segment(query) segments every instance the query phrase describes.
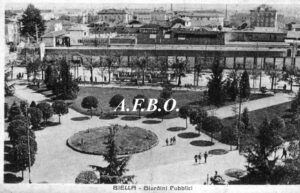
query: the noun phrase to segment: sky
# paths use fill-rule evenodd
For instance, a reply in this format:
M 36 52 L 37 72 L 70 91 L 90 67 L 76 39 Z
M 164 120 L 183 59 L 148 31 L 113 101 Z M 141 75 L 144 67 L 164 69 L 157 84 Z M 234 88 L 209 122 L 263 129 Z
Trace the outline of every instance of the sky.
M 235 7 L 239 7 L 242 9 L 249 7 L 251 4 L 256 5 L 264 3 L 272 6 L 275 8 L 294 7 L 294 6 L 298 7 L 300 4 L 300 0 L 283 0 L 279 1 L 273 0 L 151 0 L 149 5 L 149 0 L 128 0 L 124 1 L 118 0 L 103 0 L 97 1 L 93 0 L 5 0 L 5 8 L 8 9 L 12 8 L 15 9 L 25 8 L 28 3 L 32 3 L 41 9 L 46 9 L 75 8 L 81 8 L 85 9 L 94 8 L 110 7 L 119 8 L 136 8 L 134 7 L 143 8 L 149 8 L 162 7 L 169 8 L 171 3 L 173 4 L 173 9 L 180 8 L 190 9 L 195 8 L 203 8 L 208 9 L 213 8 L 217 9 L 223 7 L 227 3 L 229 8 Z

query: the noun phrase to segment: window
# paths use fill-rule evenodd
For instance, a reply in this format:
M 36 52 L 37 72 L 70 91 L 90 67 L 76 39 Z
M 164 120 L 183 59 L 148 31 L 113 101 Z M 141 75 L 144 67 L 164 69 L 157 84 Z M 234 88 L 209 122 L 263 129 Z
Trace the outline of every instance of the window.
M 83 43 L 82 39 L 80 39 L 79 38 L 78 43 Z
M 185 36 L 178 36 L 178 40 L 185 40 Z
M 170 39 L 170 34 L 165 34 L 164 37 L 166 39 Z
M 150 37 L 148 38 L 152 39 L 156 39 L 156 34 L 150 34 Z

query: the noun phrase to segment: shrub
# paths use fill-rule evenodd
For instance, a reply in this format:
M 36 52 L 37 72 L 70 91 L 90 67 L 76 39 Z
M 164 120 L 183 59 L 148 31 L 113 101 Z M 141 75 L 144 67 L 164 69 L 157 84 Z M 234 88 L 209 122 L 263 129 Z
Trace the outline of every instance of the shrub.
M 95 184 L 99 181 L 98 180 L 97 176 L 94 171 L 83 171 L 76 177 L 75 182 L 77 184 Z
M 99 103 L 96 97 L 92 96 L 88 96 L 84 98 L 83 99 L 81 104 L 82 108 L 84 108 L 89 109 L 91 114 L 91 118 L 93 115 L 92 110 L 93 108 L 97 108 L 98 107 L 98 103 Z
M 44 121 L 47 122 L 47 121 L 51 116 L 52 118 L 53 112 L 53 110 L 50 104 L 46 103 L 47 102 L 41 102 L 43 103 L 39 103 L 37 106 L 37 108 L 41 110 L 43 117 Z
M 27 112 L 28 108 L 29 105 L 27 101 L 22 100 L 21 102 L 20 100 L 20 108 L 24 116 L 27 116 Z
M 218 117 L 212 116 L 210 116 L 208 117 L 203 120 L 202 127 L 204 130 L 211 133 L 211 142 L 213 139 L 213 133 L 218 132 L 223 129 L 223 125 L 221 121 Z
M 198 126 L 194 128 L 197 130 L 200 132 L 200 131 L 202 127 L 203 120 L 208 116 L 207 112 L 203 109 L 201 108 L 195 108 L 190 111 L 190 123 L 193 125 L 198 124 Z
M 54 113 L 58 115 L 59 117 L 59 123 L 61 123 L 60 118 L 63 115 L 68 113 L 68 106 L 65 102 L 61 100 L 56 100 L 58 101 L 54 101 L 52 105 L 52 106 Z
M 30 130 L 25 122 L 21 120 L 13 120 L 15 121 L 11 121 L 9 125 L 7 130 L 12 144 L 16 144 L 17 140 L 22 136 L 27 136 L 28 131 L 29 132 L 29 136 L 33 137 L 31 138 L 35 138 L 35 137 L 34 133 Z
M 36 107 L 37 106 L 35 102 L 36 101 L 32 101 L 30 105 L 30 107 Z
M 118 107 L 121 102 L 123 101 L 124 97 L 122 95 L 118 94 L 116 95 L 115 95 L 110 99 L 109 104 L 110 107 L 114 108 Z
M 5 103 L 4 108 L 4 115 L 6 119 L 8 116 L 9 107 L 8 103 Z
M 190 110 L 189 106 L 182 106 L 179 110 L 179 115 L 181 118 L 186 119 L 186 129 L 187 127 L 187 119 L 189 116 Z
M 10 121 L 13 120 L 14 117 L 18 115 L 19 115 L 23 114 L 21 112 L 21 110 L 19 106 L 15 101 L 10 108 L 9 112 L 9 116 L 8 120 Z
M 32 125 L 32 129 L 35 130 L 41 129 L 40 128 L 40 126 L 41 120 L 43 116 L 43 114 L 41 110 L 37 108 L 33 107 L 31 107 L 30 109 L 29 107 L 28 114 L 28 115 L 30 119 Z
M 28 127 L 32 124 L 31 123 L 28 117 L 26 117 L 22 115 L 19 115 L 15 116 L 13 120 L 20 120 L 24 122 L 24 124 L 25 122 Z
M 133 104 L 135 104 L 135 102 L 137 99 L 141 99 L 145 100 L 141 102 L 139 107 L 138 105 L 137 108 L 139 111 L 139 118 L 140 116 L 141 109 L 143 109 L 147 108 L 148 104 L 148 99 L 143 95 L 138 95 L 136 96 L 135 96 L 133 100 Z

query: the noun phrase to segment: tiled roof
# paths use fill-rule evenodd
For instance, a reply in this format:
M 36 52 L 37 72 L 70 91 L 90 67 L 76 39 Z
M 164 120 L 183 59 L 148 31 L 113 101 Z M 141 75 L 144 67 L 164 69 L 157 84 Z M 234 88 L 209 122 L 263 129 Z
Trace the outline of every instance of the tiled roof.
M 46 34 L 43 35 L 42 38 L 52 37 L 56 37 L 61 36 L 67 34 L 67 32 L 63 30 L 59 31 L 56 31 L 50 32 Z

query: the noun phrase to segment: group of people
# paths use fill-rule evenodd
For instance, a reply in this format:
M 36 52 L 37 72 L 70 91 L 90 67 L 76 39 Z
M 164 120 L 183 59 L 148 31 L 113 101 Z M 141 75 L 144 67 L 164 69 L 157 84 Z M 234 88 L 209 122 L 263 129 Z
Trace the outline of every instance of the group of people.
M 176 144 L 176 137 L 175 136 L 171 138 L 170 137 L 170 141 L 167 137 L 166 142 L 166 146 Z
M 201 151 L 197 156 L 197 153 L 194 157 L 196 165 L 198 162 L 200 165 L 202 157 Z M 203 156 L 204 158 L 204 163 L 208 162 L 207 161 L 208 154 L 207 151 L 206 151 Z
M 17 75 L 17 79 L 22 79 L 24 75 L 24 73 L 19 72 Z

